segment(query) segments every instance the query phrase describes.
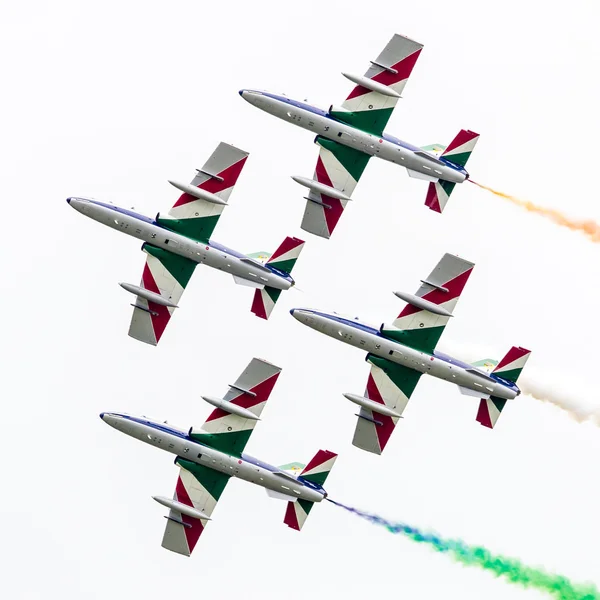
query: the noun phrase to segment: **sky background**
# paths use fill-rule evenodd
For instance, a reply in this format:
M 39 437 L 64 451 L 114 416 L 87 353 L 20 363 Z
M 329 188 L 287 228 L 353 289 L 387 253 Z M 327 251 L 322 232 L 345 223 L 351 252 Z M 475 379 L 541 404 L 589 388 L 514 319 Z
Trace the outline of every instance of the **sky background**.
M 237 95 L 245 87 L 266 89 L 325 107 L 342 103 L 352 86 L 340 71 L 362 74 L 396 31 L 426 45 L 387 131 L 414 144 L 449 143 L 461 127 L 482 133 L 468 167 L 474 180 L 575 216 L 599 219 L 595 146 L 599 138 L 600 67 L 597 2 L 4 2 L 0 6 L 1 189 L 4 213 L 0 281 L 4 317 L 0 335 L 0 364 L 3 366 L 1 597 L 14 598 L 304 598 L 313 593 L 334 598 L 403 597 L 418 600 L 459 596 L 464 600 L 533 598 L 536 595 L 386 532 L 326 503 L 315 508 L 301 534 L 283 525 L 285 504 L 267 497 L 263 489 L 232 479 L 190 560 L 160 548 L 166 510 L 150 499 L 171 494 L 178 475 L 171 458 L 108 427 L 97 417 L 102 410 L 150 415 L 185 427 L 202 424 L 211 409 L 199 397 L 221 394 L 254 355 L 270 360 L 284 369 L 246 451 L 273 464 L 307 462 L 320 447 L 340 453 L 326 487 L 334 499 L 600 585 L 600 429 L 523 395 L 509 405 L 491 432 L 474 422 L 478 401 L 431 377 L 423 378 L 383 456 L 368 455 L 351 446 L 356 407 L 342 398 L 343 392 L 363 393 L 369 368 L 358 351 L 300 325 L 289 315 L 289 308 L 306 306 L 348 313 L 378 324 L 391 323 L 404 304 L 391 291 L 414 292 L 445 251 L 477 264 L 440 346 L 465 349 L 460 358 L 501 358 L 512 344 L 533 350 L 529 365 L 580 392 L 582 401 L 598 405 L 596 337 L 600 247 L 469 184 L 458 186 L 442 216 L 424 208 L 426 182 L 410 179 L 400 167 L 372 160 L 329 242 L 300 231 L 304 191 L 290 175 L 312 176 L 317 155 L 311 135 L 259 111 Z M 178 195 L 166 179 L 190 180 L 220 140 L 240 146 L 251 154 L 213 239 L 245 252 L 273 251 L 287 234 L 308 240 L 294 273 L 299 289 L 283 294 L 268 323 L 250 314 L 252 290 L 234 284 L 230 275 L 199 267 L 159 347 L 152 348 L 127 337 L 132 298 L 116 284 L 138 283 L 144 262 L 138 243 L 73 211 L 64 200 L 71 195 L 91 196 L 153 216 L 168 210 Z M 483 346 L 485 355 L 464 355 Z

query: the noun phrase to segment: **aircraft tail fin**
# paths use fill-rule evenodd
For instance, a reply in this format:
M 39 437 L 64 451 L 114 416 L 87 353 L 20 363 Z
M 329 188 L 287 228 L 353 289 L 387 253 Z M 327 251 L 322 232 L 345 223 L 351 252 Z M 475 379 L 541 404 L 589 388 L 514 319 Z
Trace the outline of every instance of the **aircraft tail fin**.
M 284 241 L 267 261 L 266 264 L 286 274 L 291 274 L 294 266 L 304 246 L 304 241 L 294 237 L 286 237 Z
M 506 404 L 507 400 L 493 396 L 488 397 L 487 399 L 481 398 L 476 419 L 480 424 L 491 429 L 493 429 L 500 415 Z
M 479 134 L 473 132 L 469 130 L 461 130 L 448 147 L 444 149 L 440 156 L 460 168 L 464 168 L 479 138 Z M 456 184 L 445 180 L 438 180 L 440 181 L 430 183 L 428 189 L 425 203 L 430 209 L 440 213 L 443 211 Z
M 429 183 L 425 204 L 429 208 L 435 212 L 442 213 L 454 188 L 456 183 L 443 180 L 437 180 L 439 181 Z
M 301 252 L 304 246 L 304 241 L 294 237 L 286 237 L 282 243 L 265 264 L 265 266 L 275 269 L 283 275 L 290 275 Z M 273 309 L 281 294 L 281 290 L 270 286 L 266 286 L 262 289 L 256 289 L 255 292 L 251 309 L 252 313 L 261 318 L 268 319 Z
M 321 486 L 324 484 L 337 458 L 337 454 L 330 451 L 323 450 L 319 450 L 299 476 L 299 480 L 303 479 L 308 482 Z M 293 529 L 300 531 L 302 528 L 315 502 L 299 499 L 294 502 L 288 502 L 284 519 L 284 523 Z
M 519 347 L 512 347 L 502 360 L 496 365 L 492 373 L 512 383 L 516 383 L 531 353 L 529 350 Z M 506 403 L 506 400 L 493 396 L 487 399 L 481 399 L 476 420 L 482 425 L 489 428 L 494 427 Z
M 461 130 L 450 144 L 441 155 L 441 157 L 460 167 L 465 167 L 468 160 L 479 138 L 479 134 L 476 133 L 469 130 Z
M 512 347 L 502 360 L 497 365 L 493 371 L 493 373 L 512 383 L 516 383 L 532 352 L 521 347 Z
M 282 290 L 268 286 L 263 287 L 265 288 L 255 290 L 251 308 L 251 312 L 257 316 L 264 319 L 268 319 L 275 305 L 281 294 Z

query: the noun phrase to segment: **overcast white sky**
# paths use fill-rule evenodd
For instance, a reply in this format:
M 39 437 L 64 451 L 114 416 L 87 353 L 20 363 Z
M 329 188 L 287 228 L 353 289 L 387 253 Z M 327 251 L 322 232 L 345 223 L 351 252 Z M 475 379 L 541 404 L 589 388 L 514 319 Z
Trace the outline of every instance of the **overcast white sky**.
M 541 565 L 578 580 L 600 581 L 597 542 L 600 536 L 598 468 L 600 429 L 575 423 L 558 410 L 523 396 L 506 408 L 494 432 L 475 423 L 477 403 L 442 381 L 423 378 L 383 456 L 368 455 L 350 445 L 356 410 L 340 394 L 363 392 L 368 370 L 359 351 L 327 339 L 296 322 L 287 312 L 294 306 L 311 306 L 354 314 L 377 324 L 392 321 L 402 306 L 391 290 L 413 290 L 446 250 L 477 263 L 442 345 L 485 346 L 499 359 L 513 343 L 533 349 L 530 364 L 585 391 L 589 402 L 598 402 L 597 368 L 599 246 L 466 184 L 456 189 L 442 217 L 423 207 L 427 185 L 392 165 L 372 160 L 333 238 L 325 242 L 299 230 L 304 192 L 289 175 L 312 176 L 317 153 L 310 134 L 260 112 L 237 96 L 241 87 L 265 88 L 324 106 L 341 103 L 351 86 L 340 71 L 362 73 L 396 31 L 426 45 L 387 130 L 415 144 L 448 143 L 462 127 L 482 134 L 468 168 L 475 180 L 571 214 L 599 219 L 597 156 L 600 52 L 597 2 L 577 0 L 567 3 L 502 2 L 346 2 L 80 2 L 5 2 L 0 5 L 0 41 L 2 90 L 1 193 L 4 207 L 1 295 L 4 312 L 0 348 L 3 382 L 2 526 L 0 596 L 8 598 L 160 598 L 181 594 L 202 598 L 402 597 L 420 600 L 458 595 L 465 600 L 524 598 L 534 595 L 380 530 L 330 505 L 316 506 L 301 534 L 283 526 L 284 505 L 247 483 L 232 480 L 191 560 L 161 549 L 165 510 L 149 497 L 171 494 L 178 474 L 171 457 L 108 428 L 97 416 L 103 409 L 145 414 L 186 426 L 201 424 L 210 410 L 199 395 L 219 395 L 254 355 L 283 366 L 282 376 L 247 449 L 268 462 L 306 461 L 321 447 L 341 454 L 326 487 L 333 498 Z M 221 139 L 251 152 L 248 164 L 213 237 L 241 251 L 274 250 L 285 235 L 306 235 L 307 245 L 294 273 L 301 291 L 285 292 L 268 323 L 250 314 L 252 292 L 210 268 L 197 271 L 159 348 L 148 347 L 127 337 L 131 299 L 116 282 L 138 282 L 144 260 L 138 242 L 82 217 L 64 202 L 68 195 L 89 195 L 150 214 L 169 209 L 177 195 L 166 179 L 188 180 Z

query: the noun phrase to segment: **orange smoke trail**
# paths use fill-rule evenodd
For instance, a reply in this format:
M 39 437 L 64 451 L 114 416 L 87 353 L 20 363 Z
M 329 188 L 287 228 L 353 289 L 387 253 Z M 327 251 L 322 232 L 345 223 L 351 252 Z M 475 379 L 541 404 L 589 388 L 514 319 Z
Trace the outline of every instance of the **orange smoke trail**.
M 526 209 L 527 211 L 539 214 L 551 220 L 560 225 L 568 228 L 574 231 L 578 231 L 583 233 L 596 243 L 600 242 L 600 224 L 592 220 L 579 221 L 571 219 L 555 209 L 547 208 L 539 206 L 531 202 L 520 199 L 514 196 L 503 193 L 469 179 L 470 182 L 498 196 L 508 200 L 516 205 Z

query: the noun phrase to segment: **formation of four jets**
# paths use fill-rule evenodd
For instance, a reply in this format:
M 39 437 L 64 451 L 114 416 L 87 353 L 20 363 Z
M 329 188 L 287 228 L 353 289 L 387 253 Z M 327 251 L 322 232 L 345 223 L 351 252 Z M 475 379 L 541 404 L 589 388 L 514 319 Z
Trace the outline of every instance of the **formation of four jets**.
M 365 351 L 371 369 L 364 394 L 345 393 L 346 398 L 360 407 L 352 444 L 366 451 L 381 454 L 423 373 L 457 384 L 461 393 L 480 398 L 477 421 L 492 429 L 506 403 L 520 394 L 516 382 L 531 352 L 514 346 L 501 361 L 469 364 L 434 350 L 472 271 L 474 264 L 447 253 L 414 293 L 394 292 L 406 305 L 392 324 L 376 327 L 338 315 L 310 309 L 291 309 L 291 314 L 303 324 Z M 467 180 L 466 164 L 479 135 L 463 129 L 446 149 L 436 144 L 421 149 L 383 132 L 421 51 L 423 45 L 396 34 L 362 76 L 343 73 L 355 86 L 343 104 L 325 110 L 283 96 L 255 90 L 240 90 L 241 97 L 261 109 L 316 134 L 319 155 L 313 179 L 294 175 L 293 179 L 309 190 L 301 229 L 329 239 L 372 155 L 406 167 L 409 175 L 429 182 L 425 204 L 434 211 L 442 212 L 456 184 Z M 305 242 L 289 236 L 271 256 L 245 255 L 213 241 L 211 237 L 249 153 L 222 142 L 189 184 L 169 181 L 181 194 L 167 215 L 150 218 L 126 209 L 87 198 L 71 197 L 66 201 L 82 214 L 143 241 L 142 249 L 147 256 L 140 284 L 119 284 L 135 296 L 129 335 L 152 346 L 158 344 L 196 266 L 201 263 L 231 274 L 235 282 L 255 289 L 251 310 L 257 316 L 268 319 L 281 293 L 295 285 L 291 273 Z M 163 423 L 119 413 L 102 413 L 101 418 L 114 428 L 176 455 L 180 473 L 173 498 L 153 497 L 170 510 L 162 546 L 189 557 L 230 477 L 237 477 L 265 487 L 270 495 L 288 501 L 284 523 L 300 530 L 314 503 L 327 497 L 323 485 L 337 455 L 321 449 L 305 468 L 297 463 L 277 468 L 243 454 L 244 448 L 282 369 L 255 358 L 222 398 L 202 397 L 215 408 L 201 428 L 182 431 Z

